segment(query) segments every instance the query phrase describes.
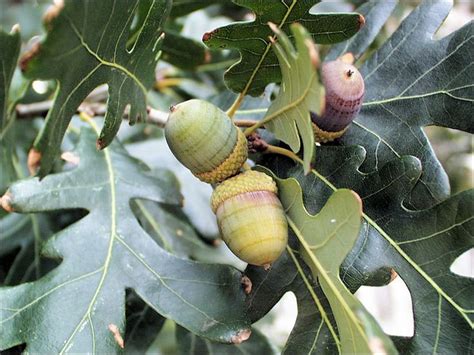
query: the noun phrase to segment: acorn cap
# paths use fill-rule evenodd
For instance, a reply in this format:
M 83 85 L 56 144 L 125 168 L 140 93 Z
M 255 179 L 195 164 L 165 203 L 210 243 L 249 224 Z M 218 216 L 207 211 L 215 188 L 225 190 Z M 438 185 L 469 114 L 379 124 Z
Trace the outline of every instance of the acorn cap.
M 211 208 L 215 214 L 219 206 L 226 200 L 243 193 L 258 191 L 268 191 L 277 194 L 278 190 L 275 181 L 269 176 L 264 173 L 251 170 L 249 170 L 236 176 L 226 180 L 216 187 L 211 197 Z

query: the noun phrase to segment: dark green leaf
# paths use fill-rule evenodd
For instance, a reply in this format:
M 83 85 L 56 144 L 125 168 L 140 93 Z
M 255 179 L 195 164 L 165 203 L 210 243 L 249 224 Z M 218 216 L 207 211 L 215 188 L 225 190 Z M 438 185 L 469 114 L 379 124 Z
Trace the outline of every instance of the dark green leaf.
M 236 92 L 257 96 L 263 92 L 266 85 L 272 82 L 279 82 L 281 77 L 277 59 L 274 53 L 270 50 L 271 44 L 269 37 L 273 35 L 267 24 L 271 22 L 277 24 L 285 33 L 289 33 L 289 24 L 296 22 L 301 23 L 310 33 L 316 43 L 329 44 L 338 42 L 348 39 L 358 31 L 363 23 L 363 19 L 361 15 L 354 13 L 342 14 L 321 14 L 311 15 L 309 10 L 318 0 L 273 0 L 269 1 L 247 0 L 233 0 L 236 4 L 248 8 L 254 12 L 256 16 L 255 21 L 237 23 L 222 27 L 204 35 L 203 40 L 210 48 L 234 48 L 239 50 L 242 58 L 225 73 L 225 80 L 229 88 Z
M 47 256 L 64 259 L 59 266 L 40 280 L 14 287 L 0 289 L 1 307 L 0 311 L 1 327 L 0 348 L 4 349 L 25 342 L 29 352 L 91 352 L 108 353 L 117 351 L 118 346 L 107 326 L 114 323 L 124 335 L 125 321 L 125 289 L 132 289 L 151 307 L 162 315 L 168 317 L 197 334 L 217 341 L 230 342 L 241 331 L 249 327 L 244 312 L 244 295 L 240 283 L 241 273 L 230 267 L 197 263 L 176 257 L 166 252 L 144 232 L 133 215 L 130 206 L 131 199 L 148 199 L 163 203 L 178 203 L 180 199 L 173 176 L 168 172 L 162 172 L 159 177 L 151 177 L 142 164 L 130 157 L 118 142 L 113 142 L 110 147 L 98 152 L 93 143 L 100 131 L 83 128 L 78 149 L 74 152 L 80 159 L 79 167 L 69 171 L 49 176 L 40 181 L 36 178 L 22 180 L 12 185 L 8 193 L 10 206 L 19 213 L 80 208 L 88 210 L 89 214 L 48 241 L 43 251 Z
M 48 31 L 46 39 L 23 57 L 22 68 L 27 76 L 32 79 L 57 80 L 60 88 L 56 93 L 53 107 L 48 113 L 44 127 L 35 141 L 33 148 L 41 153 L 40 175 L 44 176 L 51 170 L 53 163 L 59 152 L 59 147 L 69 122 L 79 105 L 93 89 L 102 84 L 108 84 L 109 94 L 105 124 L 98 141 L 98 146 L 103 148 L 109 144 L 119 129 L 125 107 L 130 104 L 130 122 L 133 123 L 146 117 L 146 96 L 154 81 L 154 70 L 159 57 L 161 26 L 169 11 L 170 4 L 168 0 L 147 0 L 138 2 L 130 0 L 106 0 L 98 2 L 66 0 L 64 7 L 57 5 L 59 14 L 50 17 L 45 25 Z M 146 7 L 147 15 L 136 35 L 130 48 L 126 46 L 131 33 L 130 28 L 139 3 L 141 8 Z
M 423 167 L 423 173 L 406 204 L 416 208 L 426 208 L 445 199 L 449 194 L 449 184 L 446 174 L 435 155 L 421 127 L 429 125 L 436 125 L 474 132 L 474 75 L 472 53 L 474 53 L 474 21 L 469 23 L 459 30 L 440 40 L 433 40 L 432 36 L 449 12 L 452 4 L 448 1 L 425 1 L 410 14 L 391 37 L 360 69 L 365 81 L 366 93 L 361 113 L 340 141 L 345 145 L 361 145 L 367 150 L 367 156 L 362 167 L 363 171 L 370 172 L 378 169 L 390 160 L 406 155 L 412 155 L 419 158 Z M 352 48 L 358 54 L 358 48 Z

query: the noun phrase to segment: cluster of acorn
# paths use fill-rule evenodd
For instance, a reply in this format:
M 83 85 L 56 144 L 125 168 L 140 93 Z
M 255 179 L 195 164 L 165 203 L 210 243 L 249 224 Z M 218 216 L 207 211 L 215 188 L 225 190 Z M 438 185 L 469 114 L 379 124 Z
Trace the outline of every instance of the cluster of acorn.
M 255 265 L 268 266 L 280 256 L 286 247 L 288 238 L 288 225 L 282 205 L 277 195 L 277 187 L 275 181 L 269 176 L 260 172 L 249 170 L 240 172 L 248 157 L 247 140 L 243 133 L 224 112 L 214 105 L 206 101 L 193 99 L 172 107 L 165 129 L 165 136 L 170 149 L 179 161 L 201 180 L 215 186 L 211 199 L 211 207 L 216 216 L 222 238 L 233 253 L 245 262 Z M 311 112 L 311 117 L 316 141 L 325 142 L 333 140 L 341 136 L 360 110 L 364 88 L 363 79 L 355 67 L 346 61 L 341 59 L 323 64 L 322 73 L 326 94 L 325 108 L 320 116 Z

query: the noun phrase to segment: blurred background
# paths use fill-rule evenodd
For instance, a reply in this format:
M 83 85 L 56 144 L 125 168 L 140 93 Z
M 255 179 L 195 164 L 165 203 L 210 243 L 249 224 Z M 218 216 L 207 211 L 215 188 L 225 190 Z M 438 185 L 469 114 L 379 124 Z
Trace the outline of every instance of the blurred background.
M 200 237 L 212 245 L 217 229 L 207 202 L 212 188 L 199 182 L 185 169 L 181 167 L 169 152 L 162 138 L 161 130 L 155 127 L 140 124 L 133 127 L 123 125 L 119 135 L 131 154 L 145 160 L 151 168 L 166 167 L 172 169 L 181 181 L 186 199 L 194 202 L 186 205 L 184 211 Z M 165 111 L 172 104 L 192 97 L 207 98 L 219 95 L 222 104 L 221 92 L 225 91 L 222 79 L 223 72 L 237 57 L 236 53 L 226 51 L 214 55 L 211 63 L 194 67 L 192 74 L 185 70 L 184 65 L 172 65 L 162 60 L 157 68 L 155 89 L 149 94 L 150 105 Z M 389 285 L 382 287 L 362 287 L 356 294 L 388 334 L 411 336 L 414 330 L 410 294 L 401 278 L 397 277 Z M 474 187 L 474 141 L 470 134 L 440 127 L 426 127 L 425 130 L 441 163 L 448 173 L 453 194 Z M 16 23 L 20 24 L 24 51 L 44 33 L 41 24 L 42 15 L 51 1 L 37 0 L 0 0 L 0 27 L 8 31 Z M 205 32 L 237 20 L 252 19 L 253 15 L 229 2 L 225 4 L 215 5 L 178 18 L 170 26 L 182 35 L 199 41 Z M 269 314 L 255 325 L 278 346 L 283 346 L 294 324 L 297 313 L 295 297 L 290 293 L 285 295 Z M 435 36 L 440 39 L 473 19 L 474 2 L 469 0 L 454 1 L 454 8 Z M 396 29 L 403 19 L 420 1 L 401 1 L 371 47 L 371 51 L 379 47 Z M 162 331 L 148 352 L 171 354 L 175 352 L 174 323 L 167 321 Z M 54 83 L 35 81 L 22 103 L 49 100 L 54 88 Z M 324 0 L 310 12 L 340 12 L 351 11 L 363 1 L 356 0 L 349 2 L 333 0 Z M 459 257 L 451 267 L 451 271 L 464 276 L 474 277 L 474 251 L 470 250 Z M 23 130 L 19 139 L 25 142 L 17 153 L 23 160 L 38 128 L 41 124 L 42 119 L 33 119 L 19 125 L 25 128 L 28 124 L 34 128 Z M 50 231 L 62 228 L 81 217 L 79 212 L 75 214 L 49 216 L 54 227 Z M 219 245 L 219 257 L 212 256 L 214 262 L 229 262 L 242 269 L 246 266 L 235 259 L 223 245 Z M 0 268 L 0 280 L 3 284 L 14 256 L 14 250 L 2 256 Z M 21 87 L 21 76 L 17 73 L 12 88 Z M 146 153 L 151 151 L 164 152 L 158 157 Z M 64 147 L 69 148 L 74 142 L 66 140 Z M 99 99 L 106 99 L 105 90 Z M 227 93 L 231 100 L 233 94 Z

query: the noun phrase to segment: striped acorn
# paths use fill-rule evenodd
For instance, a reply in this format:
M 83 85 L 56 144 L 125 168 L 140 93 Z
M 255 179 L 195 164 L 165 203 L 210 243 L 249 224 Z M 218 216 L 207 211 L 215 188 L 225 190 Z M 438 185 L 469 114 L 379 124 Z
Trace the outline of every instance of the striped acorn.
M 325 89 L 325 104 L 321 117 L 311 111 L 311 115 L 316 141 L 321 142 L 326 142 L 331 141 L 343 135 L 350 124 L 358 114 L 362 105 L 365 88 L 363 79 L 359 71 L 343 58 L 324 63 L 322 67 L 322 78 Z
M 225 181 L 216 187 L 211 198 L 211 207 L 216 215 L 219 228 L 223 239 L 232 252 L 241 259 L 249 264 L 261 266 L 268 266 L 280 256 L 286 247 L 288 238 L 288 227 L 286 217 L 282 206 L 277 194 L 277 186 L 271 177 L 263 173 L 249 170 Z
M 208 183 L 218 183 L 237 173 L 247 158 L 247 141 L 241 130 L 236 127 L 225 113 L 214 105 L 206 101 L 193 99 L 176 105 L 172 109 L 165 127 L 165 136 L 168 144 L 175 157 L 197 177 L 201 180 Z

